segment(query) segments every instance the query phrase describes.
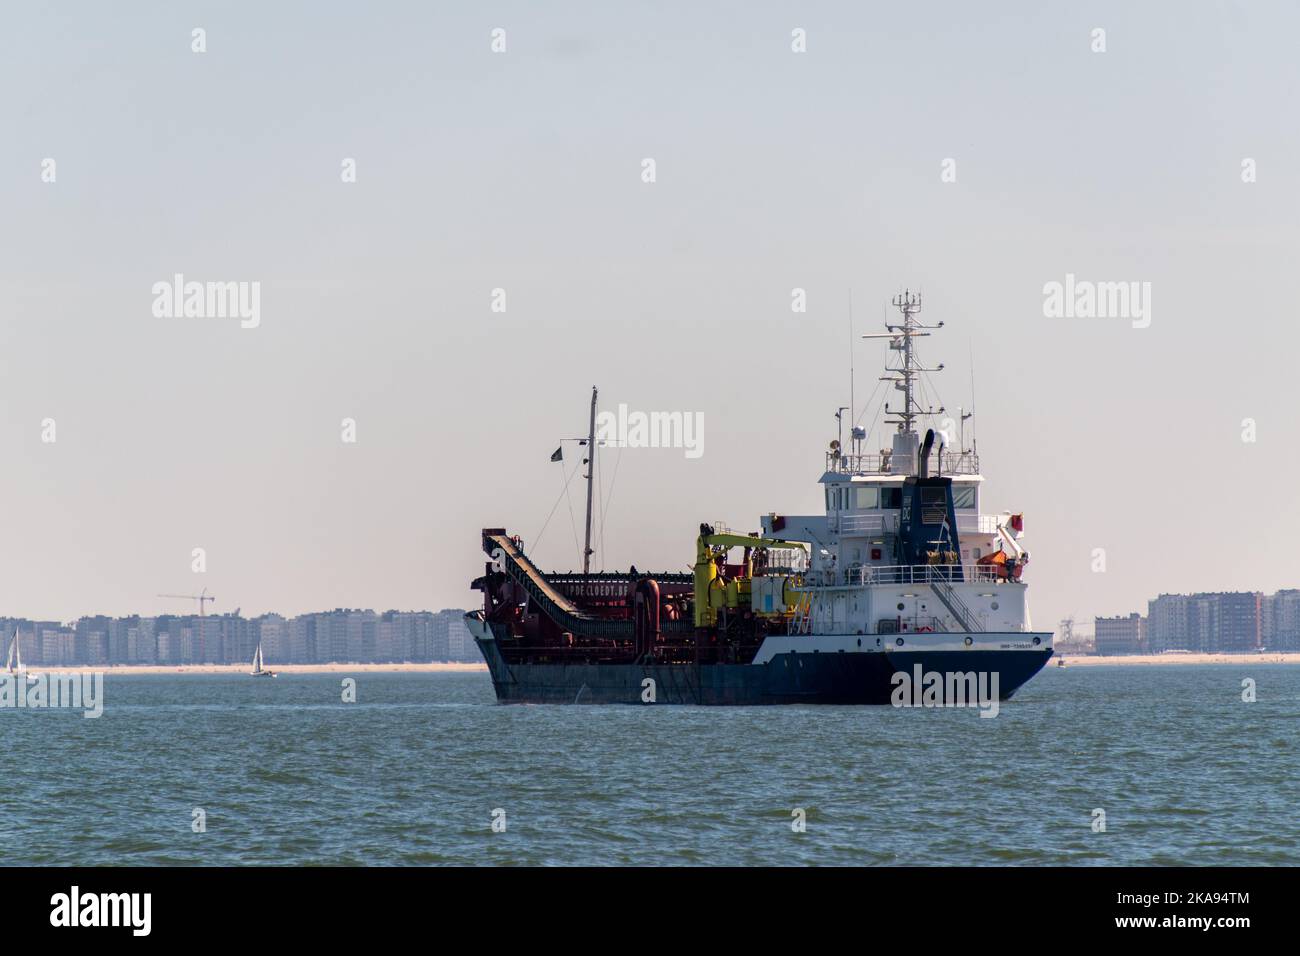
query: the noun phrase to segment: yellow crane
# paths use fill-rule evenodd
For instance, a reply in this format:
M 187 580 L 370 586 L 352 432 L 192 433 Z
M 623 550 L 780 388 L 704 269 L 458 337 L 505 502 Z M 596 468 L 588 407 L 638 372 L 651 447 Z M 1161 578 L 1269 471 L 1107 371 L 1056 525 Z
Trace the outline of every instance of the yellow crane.
M 697 554 L 694 569 L 694 622 L 696 627 L 707 627 L 716 623 L 718 610 L 723 607 L 738 608 L 748 604 L 753 568 L 753 555 L 756 550 L 777 548 L 802 550 L 807 555 L 807 544 L 779 539 L 717 531 L 710 525 L 702 524 L 697 542 Z M 718 563 L 732 547 L 744 547 L 744 570 L 741 577 L 725 580 L 719 576 Z

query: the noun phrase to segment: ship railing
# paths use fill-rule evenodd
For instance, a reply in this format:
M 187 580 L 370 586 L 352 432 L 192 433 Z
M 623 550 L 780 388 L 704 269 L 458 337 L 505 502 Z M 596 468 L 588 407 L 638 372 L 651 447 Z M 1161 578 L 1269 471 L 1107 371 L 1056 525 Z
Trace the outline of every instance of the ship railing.
M 844 453 L 826 452 L 826 471 L 854 474 L 898 475 L 905 478 L 904 471 L 893 468 L 892 455 L 875 453 Z M 981 475 L 978 456 L 975 452 L 958 453 L 945 452 L 931 460 L 939 474 Z
M 813 571 L 804 576 L 804 589 L 857 587 L 880 584 L 907 584 L 928 585 L 937 581 L 945 583 L 958 582 L 972 582 L 996 584 L 1004 581 L 996 566 L 974 565 L 935 565 L 879 565 L 852 567 L 846 569 Z
M 801 598 L 797 604 L 790 628 L 791 634 L 806 634 L 810 632 L 813 609 L 813 602 L 806 598 Z
M 899 516 L 895 511 L 888 512 L 842 513 L 828 515 L 828 526 L 830 530 L 842 534 L 860 533 L 865 534 L 897 533 Z
M 930 583 L 931 590 L 937 595 L 948 610 L 965 630 L 969 631 L 982 630 L 979 621 L 969 607 L 960 597 L 952 587 L 949 581 L 937 578 Z
M 899 512 L 891 511 L 832 513 L 828 515 L 828 529 L 839 534 L 872 534 L 897 533 L 899 524 Z M 1001 516 L 958 511 L 956 516 L 959 533 L 996 534 Z

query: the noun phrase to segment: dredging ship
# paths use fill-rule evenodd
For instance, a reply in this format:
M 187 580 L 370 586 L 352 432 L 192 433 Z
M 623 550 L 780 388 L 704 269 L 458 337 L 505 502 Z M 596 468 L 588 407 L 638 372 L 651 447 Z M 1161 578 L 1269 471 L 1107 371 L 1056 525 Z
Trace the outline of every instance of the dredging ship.
M 903 394 L 901 411 L 883 407 L 885 424 L 895 426 L 890 448 L 863 454 L 867 430 L 852 425 L 849 449 L 832 440 L 819 481 L 824 488 L 824 515 L 765 514 L 759 531 L 743 534 L 701 524 L 692 573 L 592 572 L 592 479 L 597 451 L 595 389 L 586 448 L 587 520 L 583 572 L 544 573 L 528 558 L 523 541 L 502 528 L 484 528 L 480 544 L 490 559 L 471 587 L 483 593 L 483 609 L 466 614 L 466 622 L 486 660 L 499 702 L 531 703 L 664 703 L 709 705 L 921 703 L 920 691 L 899 692 L 905 682 L 926 683 L 926 703 L 973 703 L 977 685 L 1004 701 L 1041 669 L 1052 655 L 1052 633 L 1032 631 L 1026 597 L 1024 519 L 1019 513 L 980 514 L 983 480 L 975 447 L 951 449 L 945 432 L 917 429 L 921 420 L 945 413 L 917 402 L 918 376 L 941 369 L 920 366 L 914 340 L 944 326 L 919 323 L 920 295 L 905 293 L 893 299 L 902 321 L 863 338 L 886 339 L 889 351 L 882 380 Z

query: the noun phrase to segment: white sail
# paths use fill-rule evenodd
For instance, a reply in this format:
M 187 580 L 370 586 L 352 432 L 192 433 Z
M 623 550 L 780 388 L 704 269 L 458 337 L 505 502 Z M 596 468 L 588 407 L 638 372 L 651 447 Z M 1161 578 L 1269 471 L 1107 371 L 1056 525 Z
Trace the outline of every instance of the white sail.
M 23 673 L 25 671 L 21 658 L 21 651 L 17 625 L 15 628 L 7 653 L 6 669 L 11 674 Z
M 256 649 L 252 664 L 253 664 L 253 673 L 260 673 L 263 669 L 263 665 L 262 646 L 260 641 Z

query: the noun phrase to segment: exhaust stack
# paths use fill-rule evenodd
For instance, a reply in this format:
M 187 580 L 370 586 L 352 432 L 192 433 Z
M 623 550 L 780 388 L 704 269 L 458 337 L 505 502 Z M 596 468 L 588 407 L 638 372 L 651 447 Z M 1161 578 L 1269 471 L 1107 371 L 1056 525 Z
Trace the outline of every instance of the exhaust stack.
M 935 441 L 936 434 L 934 429 L 927 429 L 923 443 L 919 453 L 918 472 L 918 477 L 923 480 L 928 478 L 929 456 Z

